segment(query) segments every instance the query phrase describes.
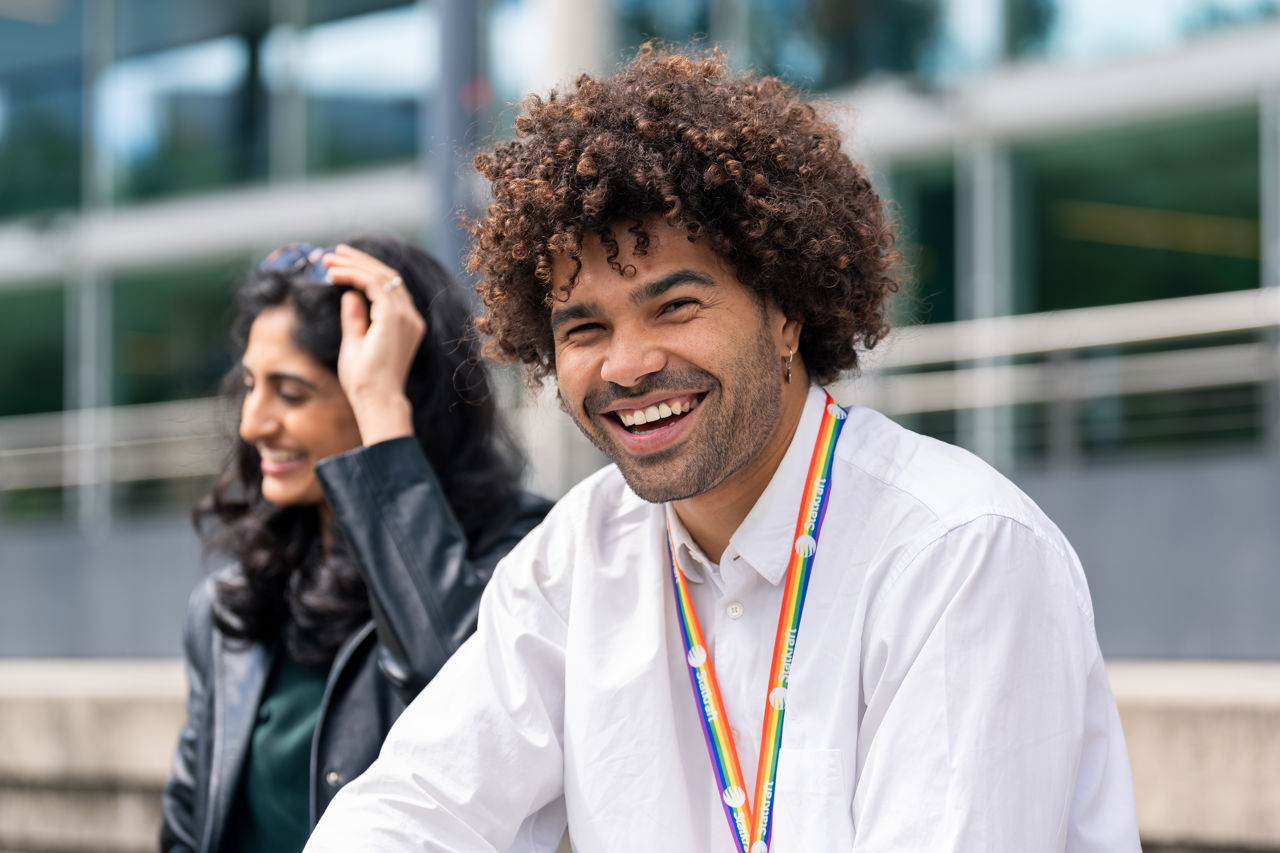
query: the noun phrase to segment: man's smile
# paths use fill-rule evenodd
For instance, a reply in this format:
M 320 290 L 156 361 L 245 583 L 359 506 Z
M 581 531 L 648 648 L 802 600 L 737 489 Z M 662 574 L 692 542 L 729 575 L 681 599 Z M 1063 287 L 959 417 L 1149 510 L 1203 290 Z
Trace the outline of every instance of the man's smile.
M 674 418 L 678 418 L 692 411 L 703 399 L 704 393 L 684 394 L 669 397 L 642 405 L 633 405 L 626 403 L 612 409 L 613 413 L 631 433 L 650 431 L 657 428 L 659 423 Z
M 602 423 L 615 444 L 630 457 L 642 457 L 672 449 L 688 437 L 698 419 L 695 415 L 708 392 L 675 392 L 665 391 L 615 402 L 597 414 L 597 422 Z

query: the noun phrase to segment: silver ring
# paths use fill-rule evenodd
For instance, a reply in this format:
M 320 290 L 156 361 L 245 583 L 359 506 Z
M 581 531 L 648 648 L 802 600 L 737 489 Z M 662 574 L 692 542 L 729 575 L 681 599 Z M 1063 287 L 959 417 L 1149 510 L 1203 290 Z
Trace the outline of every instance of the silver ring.
M 404 283 L 401 277 L 398 275 L 383 285 L 383 289 L 386 293 L 404 285 Z

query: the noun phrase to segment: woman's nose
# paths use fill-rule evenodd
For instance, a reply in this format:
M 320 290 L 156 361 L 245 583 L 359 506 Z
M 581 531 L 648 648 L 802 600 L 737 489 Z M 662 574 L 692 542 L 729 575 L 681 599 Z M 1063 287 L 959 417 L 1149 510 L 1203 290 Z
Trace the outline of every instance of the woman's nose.
M 268 401 L 267 402 L 257 388 L 247 391 L 242 402 L 242 407 L 239 432 L 242 439 L 251 444 L 266 438 L 278 429 L 279 423 Z

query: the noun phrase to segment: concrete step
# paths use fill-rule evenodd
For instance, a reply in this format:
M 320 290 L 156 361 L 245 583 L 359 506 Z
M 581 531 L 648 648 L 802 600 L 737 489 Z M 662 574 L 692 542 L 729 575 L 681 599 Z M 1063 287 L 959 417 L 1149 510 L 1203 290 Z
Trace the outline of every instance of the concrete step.
M 0 660 L 0 853 L 150 853 L 156 849 L 160 794 L 185 710 L 185 686 L 180 661 L 76 660 Z M 1280 663 L 1120 661 L 1108 666 L 1130 749 L 1144 847 L 1169 851 L 1241 849 L 1280 851 Z

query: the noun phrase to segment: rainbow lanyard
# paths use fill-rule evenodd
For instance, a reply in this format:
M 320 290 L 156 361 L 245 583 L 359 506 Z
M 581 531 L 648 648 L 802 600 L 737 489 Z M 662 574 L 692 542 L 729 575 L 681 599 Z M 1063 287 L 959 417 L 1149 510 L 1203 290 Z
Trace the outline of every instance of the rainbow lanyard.
M 746 798 L 745 782 L 716 679 L 683 572 L 677 562 L 669 524 L 668 535 L 677 611 L 692 685 L 710 760 L 720 787 L 722 803 L 739 853 L 767 853 L 771 835 L 772 802 L 785 709 L 788 679 L 810 573 L 827 504 L 829 476 L 837 440 L 847 415 L 827 394 L 826 407 L 810 463 L 798 517 L 776 635 L 766 701 L 755 794 L 749 803 Z

